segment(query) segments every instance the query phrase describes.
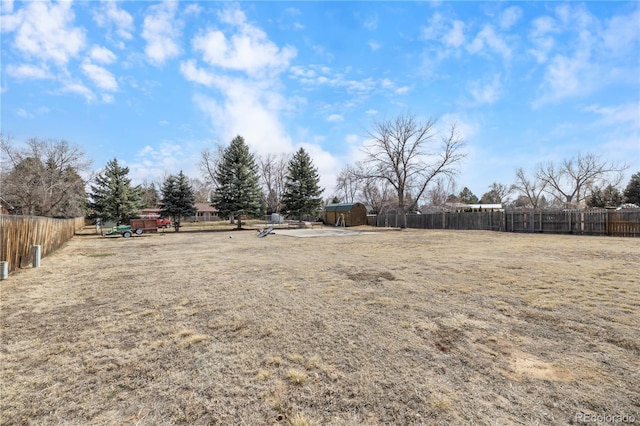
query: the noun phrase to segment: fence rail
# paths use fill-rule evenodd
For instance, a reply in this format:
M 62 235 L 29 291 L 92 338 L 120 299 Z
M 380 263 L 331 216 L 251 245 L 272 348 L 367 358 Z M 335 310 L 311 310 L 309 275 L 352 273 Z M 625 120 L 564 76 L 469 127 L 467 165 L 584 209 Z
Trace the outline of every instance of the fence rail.
M 73 237 L 76 230 L 84 228 L 84 218 L 64 219 L 58 219 L 30 216 L 0 215 L 0 261 L 7 261 L 9 272 L 32 264 L 33 260 L 32 246 L 41 245 L 41 254 L 44 258 L 59 248 Z
M 630 237 L 640 237 L 640 210 L 627 210 L 619 211 L 599 210 L 589 211 L 585 210 L 567 211 L 544 210 L 528 211 L 513 210 L 498 212 L 442 212 L 422 214 L 407 214 L 407 228 L 432 229 L 468 230 L 488 230 L 508 232 L 552 233 L 591 235 L 600 235 Z M 369 217 L 369 225 L 381 227 L 399 227 L 401 218 L 395 214 L 382 214 Z

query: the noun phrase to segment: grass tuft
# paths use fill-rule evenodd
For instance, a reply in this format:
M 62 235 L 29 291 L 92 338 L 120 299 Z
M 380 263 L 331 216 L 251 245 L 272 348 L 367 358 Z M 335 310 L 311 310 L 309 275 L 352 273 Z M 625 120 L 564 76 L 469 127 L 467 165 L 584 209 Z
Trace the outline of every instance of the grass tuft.
M 276 356 L 270 356 L 266 361 L 267 365 L 276 366 L 276 367 L 282 365 L 282 360 L 280 357 Z
M 263 381 L 269 380 L 272 376 L 272 374 L 270 371 L 261 369 L 260 371 L 259 369 L 257 376 L 258 380 Z
M 304 361 L 304 357 L 302 355 L 295 353 L 297 354 L 292 354 L 288 356 L 288 359 L 293 362 L 296 363 L 300 364 Z
M 312 426 L 316 424 L 316 423 L 307 418 L 302 414 L 298 413 L 289 419 L 289 425 L 292 426 Z
M 307 381 L 307 377 L 306 373 L 296 369 L 289 369 L 287 373 L 287 379 L 293 384 L 297 385 L 301 385 L 305 383 Z
M 307 360 L 305 365 L 307 369 L 315 369 L 319 368 L 320 364 L 320 360 L 319 357 L 315 356 L 313 356 Z

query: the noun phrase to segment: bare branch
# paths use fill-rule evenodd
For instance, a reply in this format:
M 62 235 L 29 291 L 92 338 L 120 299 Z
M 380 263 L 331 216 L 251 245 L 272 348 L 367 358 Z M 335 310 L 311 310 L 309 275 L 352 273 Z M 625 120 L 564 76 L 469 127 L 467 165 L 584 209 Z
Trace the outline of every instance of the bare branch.
M 557 200 L 570 205 L 579 205 L 585 200 L 588 188 L 595 186 L 603 187 L 609 184 L 618 185 L 622 179 L 623 173 L 629 165 L 621 165 L 613 162 L 609 162 L 594 154 L 588 153 L 583 155 L 579 153 L 576 158 L 564 159 L 560 165 L 550 162 L 540 165 L 537 171 L 537 178 L 546 184 L 545 191 L 554 196 Z
M 458 164 L 466 156 L 462 151 L 464 142 L 456 128 L 456 124 L 451 125 L 447 134 L 440 138 L 440 145 L 433 146 L 437 136 L 435 128 L 436 121 L 432 118 L 420 124 L 413 115 L 404 115 L 392 120 L 383 120 L 374 124 L 373 130 L 368 133 L 371 140 L 364 149 L 365 156 L 363 178 L 386 181 L 395 190 L 398 201 L 398 210 L 402 216 L 410 209 L 415 207 L 434 178 L 441 175 L 450 177 L 456 174 Z

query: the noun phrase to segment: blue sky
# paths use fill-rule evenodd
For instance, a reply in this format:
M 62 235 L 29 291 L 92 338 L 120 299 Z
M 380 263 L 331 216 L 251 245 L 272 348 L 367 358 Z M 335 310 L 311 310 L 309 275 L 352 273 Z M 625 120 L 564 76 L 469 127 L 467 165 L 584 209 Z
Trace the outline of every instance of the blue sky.
M 374 121 L 408 113 L 424 119 L 437 118 L 440 127 L 455 121 L 466 140 L 467 157 L 461 165 L 456 189 L 466 186 L 480 197 L 492 182 L 512 184 L 517 166 L 532 173 L 539 162 L 560 160 L 589 152 L 631 165 L 624 182 L 640 168 L 640 2 L 306 2 L 160 2 L 142 1 L 120 2 L 14 2 L 2 0 L 1 133 L 19 142 L 31 137 L 64 139 L 83 148 L 97 171 L 113 158 L 130 167 L 133 181 L 161 179 L 165 174 L 183 171 L 191 177 L 201 177 L 198 165 L 203 149 L 228 142 L 239 133 L 258 155 L 292 152 L 303 146 L 318 167 L 326 198 L 332 194 L 337 173 L 345 165 L 362 157 L 361 148 Z

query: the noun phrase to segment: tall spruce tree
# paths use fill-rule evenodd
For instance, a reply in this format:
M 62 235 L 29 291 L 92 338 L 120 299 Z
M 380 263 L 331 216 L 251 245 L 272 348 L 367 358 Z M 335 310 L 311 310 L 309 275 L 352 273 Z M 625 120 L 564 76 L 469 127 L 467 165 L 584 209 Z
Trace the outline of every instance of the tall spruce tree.
M 214 173 L 216 185 L 211 205 L 218 209 L 221 215 L 229 217 L 232 224 L 235 215 L 244 214 L 259 215 L 261 206 L 261 193 L 259 185 L 259 179 L 258 168 L 253 155 L 242 137 L 237 135 L 224 151 L 221 160 L 217 165 Z M 238 230 L 242 225 L 241 220 L 238 220 Z
M 180 171 L 178 175 L 171 175 L 166 178 L 161 189 L 162 197 L 160 204 L 160 213 L 163 217 L 167 217 L 171 218 L 175 230 L 179 231 L 182 218 L 196 215 L 195 200 L 195 195 L 187 177 Z
M 290 161 L 288 167 L 283 198 L 283 211 L 287 214 L 293 216 L 297 216 L 301 222 L 303 214 L 313 214 L 321 208 L 322 204 L 322 200 L 321 195 L 324 189 L 319 187 L 319 177 L 311 159 L 304 149 L 300 148 L 294 155 Z
M 140 187 L 131 185 L 131 179 L 128 178 L 129 168 L 119 166 L 117 159 L 115 158 L 108 162 L 103 173 L 99 174 L 91 188 L 89 207 L 91 212 L 89 216 L 93 218 L 100 218 L 105 221 L 112 220 L 119 224 L 127 222 L 136 215 L 141 207 L 141 199 L 142 191 Z
M 624 191 L 625 202 L 640 205 L 640 172 L 639 172 L 632 175 L 631 178 Z

